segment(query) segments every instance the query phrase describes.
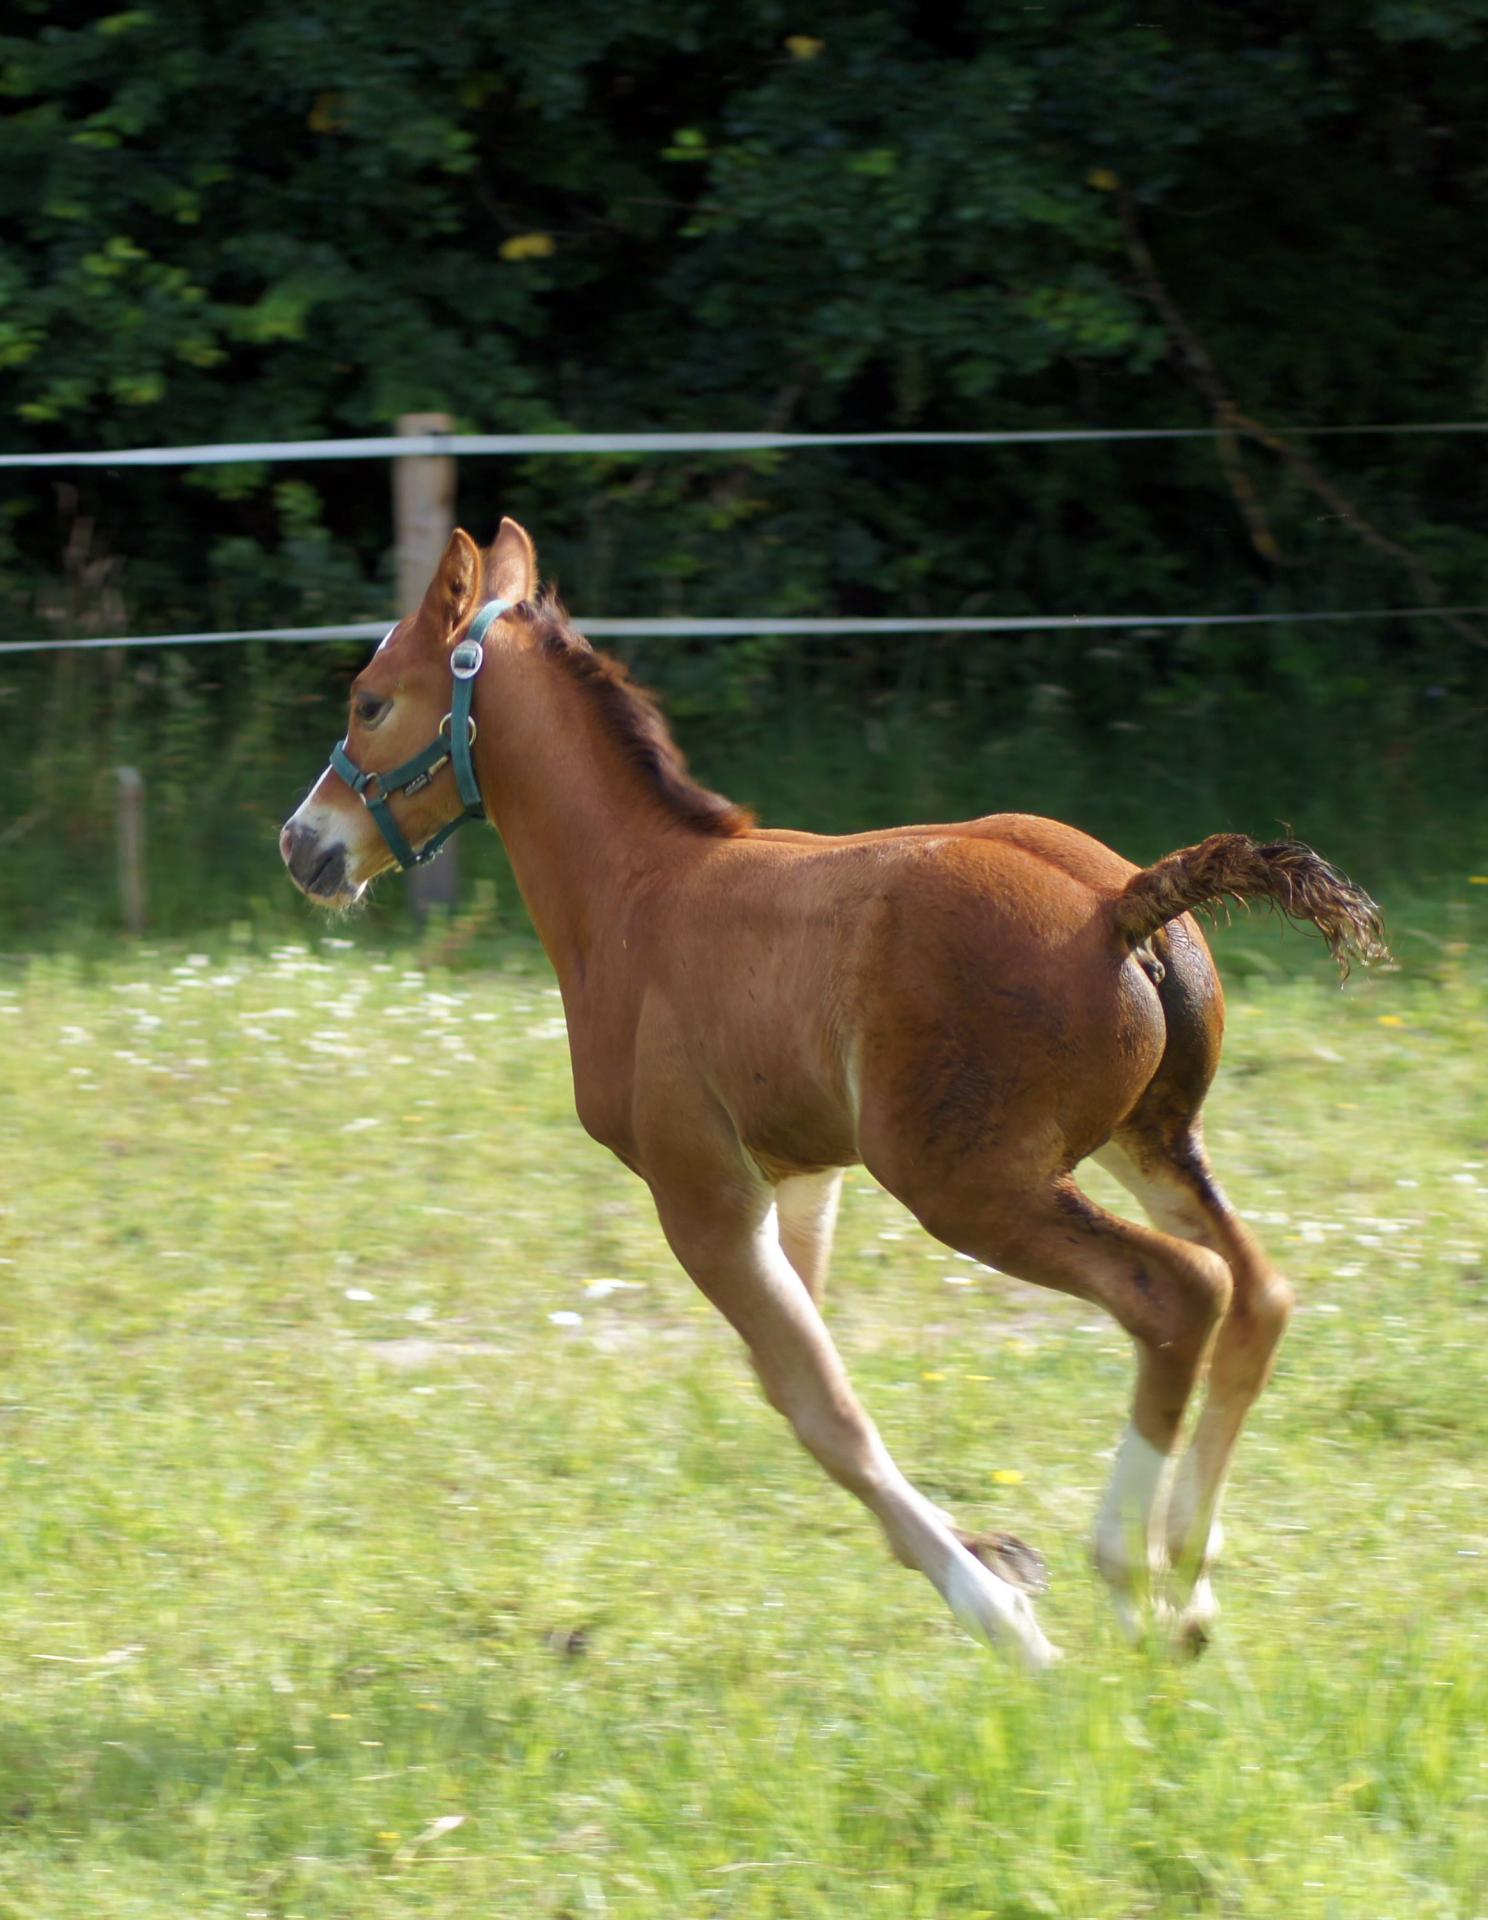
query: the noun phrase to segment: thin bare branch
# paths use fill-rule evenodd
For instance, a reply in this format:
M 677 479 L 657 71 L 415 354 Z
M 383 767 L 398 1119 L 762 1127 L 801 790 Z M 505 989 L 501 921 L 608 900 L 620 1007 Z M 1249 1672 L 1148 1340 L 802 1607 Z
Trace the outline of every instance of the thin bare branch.
M 1432 571 L 1418 555 L 1374 526 L 1307 454 L 1286 438 L 1237 406 L 1210 352 L 1171 294 L 1142 231 L 1134 199 L 1126 185 L 1116 183 L 1113 192 L 1127 251 L 1143 292 L 1163 322 L 1186 375 L 1210 408 L 1218 438 L 1217 449 L 1226 478 L 1256 550 L 1274 564 L 1283 559 L 1262 505 L 1244 467 L 1239 441 L 1250 440 L 1278 457 L 1367 546 L 1405 571 L 1422 605 L 1442 608 L 1444 596 Z M 1488 637 L 1475 624 L 1444 608 L 1440 617 L 1458 637 L 1488 650 Z

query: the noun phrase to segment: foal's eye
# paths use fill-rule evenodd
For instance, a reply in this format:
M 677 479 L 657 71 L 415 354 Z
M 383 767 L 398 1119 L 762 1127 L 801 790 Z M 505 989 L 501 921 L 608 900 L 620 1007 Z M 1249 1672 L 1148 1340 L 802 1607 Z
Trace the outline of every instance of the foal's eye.
M 364 693 L 355 696 L 354 709 L 357 720 L 367 726 L 373 726 L 381 719 L 391 706 L 391 700 Z

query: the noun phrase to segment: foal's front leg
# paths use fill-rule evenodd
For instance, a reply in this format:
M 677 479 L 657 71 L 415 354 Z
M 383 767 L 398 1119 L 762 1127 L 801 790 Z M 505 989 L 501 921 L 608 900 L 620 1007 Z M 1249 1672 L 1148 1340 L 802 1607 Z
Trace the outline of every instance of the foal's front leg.
M 844 1176 L 842 1168 L 831 1168 L 822 1171 L 791 1176 L 779 1181 L 774 1190 L 780 1247 L 804 1283 L 814 1304 L 821 1309 L 825 1294 L 832 1244 Z
M 1023 1593 L 982 1564 L 959 1540 L 941 1513 L 902 1475 L 856 1395 L 807 1286 L 781 1250 L 770 1187 L 738 1180 L 701 1194 L 653 1187 L 663 1229 L 682 1266 L 745 1340 L 770 1402 L 790 1420 L 799 1439 L 832 1477 L 858 1497 L 877 1517 L 897 1558 L 927 1575 L 966 1630 L 990 1645 L 1011 1645 L 1036 1669 L 1056 1657 Z

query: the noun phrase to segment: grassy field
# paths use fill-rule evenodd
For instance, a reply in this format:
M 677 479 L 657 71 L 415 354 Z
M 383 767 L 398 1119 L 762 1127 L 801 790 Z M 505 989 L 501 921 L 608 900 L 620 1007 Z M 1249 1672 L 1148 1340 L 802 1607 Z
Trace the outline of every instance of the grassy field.
M 831 1317 L 860 1389 L 906 1469 L 968 1524 L 1011 1526 L 1046 1552 L 1054 1581 L 1041 1612 L 1066 1661 L 1036 1681 L 974 1647 L 760 1402 L 734 1341 L 669 1261 L 641 1186 L 581 1135 L 572 1116 L 558 999 L 527 951 L 450 973 L 316 927 L 300 945 L 13 960 L 0 977 L 0 1432 L 5 1437 L 0 1740 L 0 1915 L 28 1920 L 609 1916 L 631 1920 L 1269 1916 L 1287 1920 L 1481 1920 L 1488 1912 L 1488 1265 L 1488 886 L 1393 924 L 1405 967 L 1337 990 L 1315 948 L 1251 922 L 1225 937 L 1233 1008 L 1227 1070 L 1210 1108 L 1215 1161 L 1300 1288 L 1302 1311 L 1239 1457 L 1217 1644 L 1192 1668 L 1121 1645 L 1084 1544 L 1129 1388 L 1124 1340 L 1088 1310 L 975 1268 L 937 1248 L 860 1174 L 847 1190 Z

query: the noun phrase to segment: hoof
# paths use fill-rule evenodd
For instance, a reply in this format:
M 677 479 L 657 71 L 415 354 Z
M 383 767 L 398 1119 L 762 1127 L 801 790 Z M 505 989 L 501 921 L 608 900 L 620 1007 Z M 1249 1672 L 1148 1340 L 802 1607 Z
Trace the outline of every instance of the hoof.
M 1113 1589 L 1110 1595 L 1117 1624 L 1126 1642 L 1134 1648 L 1160 1649 L 1171 1643 L 1174 1629 L 1174 1616 L 1167 1602 L 1152 1593 L 1138 1594 Z
M 1009 1533 L 998 1531 L 969 1535 L 957 1529 L 957 1536 L 968 1551 L 994 1574 L 1028 1594 L 1037 1595 L 1048 1591 L 1049 1580 L 1046 1562 L 1039 1552 Z
M 946 1571 L 944 1583 L 936 1582 L 951 1610 L 965 1631 L 991 1648 L 1018 1656 L 1028 1670 L 1038 1671 L 1053 1665 L 1060 1656 L 1039 1627 L 1033 1604 L 1026 1592 L 966 1545 L 955 1553 Z
M 1019 1623 L 1019 1648 L 1025 1670 L 1031 1672 L 1042 1672 L 1058 1664 L 1063 1657 L 1061 1650 L 1046 1638 L 1036 1620 L 1032 1606 L 1028 1599 L 1020 1593 L 1015 1601 Z
M 1196 1659 L 1209 1645 L 1219 1613 L 1219 1606 L 1208 1577 L 1204 1575 L 1195 1586 L 1187 1603 L 1177 1618 L 1174 1627 L 1175 1646 L 1184 1656 Z
M 1211 1634 L 1209 1626 L 1202 1621 L 1184 1619 L 1179 1621 L 1174 1641 L 1175 1650 L 1181 1658 L 1191 1661 L 1197 1660 L 1204 1652 L 1210 1643 Z
M 1056 1645 L 1044 1638 L 1041 1646 L 1035 1651 L 1024 1651 L 1024 1665 L 1028 1672 L 1044 1672 L 1058 1665 L 1064 1658 L 1062 1650 Z

